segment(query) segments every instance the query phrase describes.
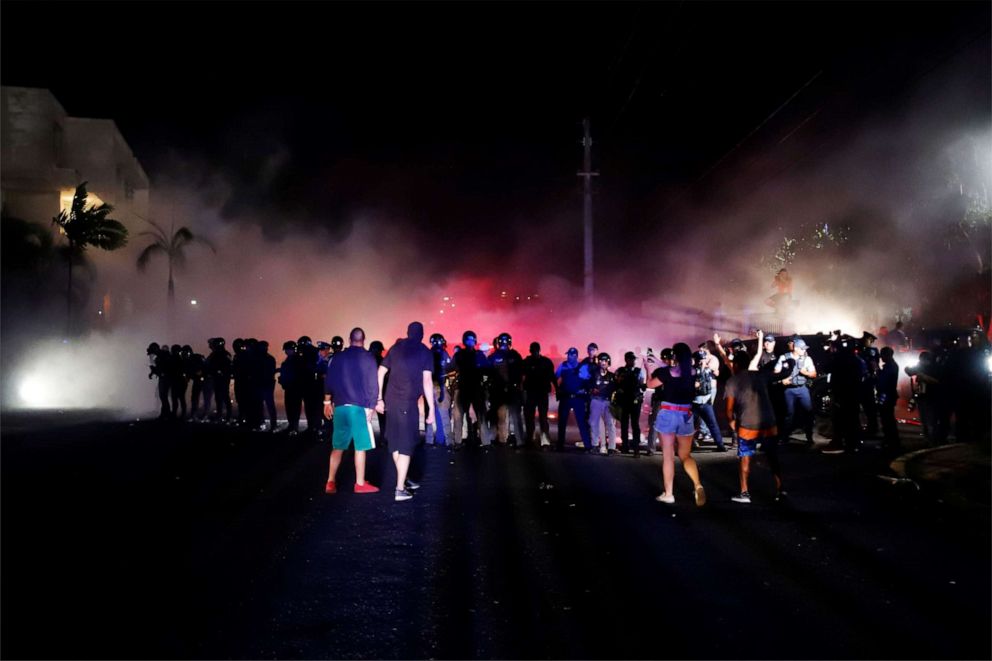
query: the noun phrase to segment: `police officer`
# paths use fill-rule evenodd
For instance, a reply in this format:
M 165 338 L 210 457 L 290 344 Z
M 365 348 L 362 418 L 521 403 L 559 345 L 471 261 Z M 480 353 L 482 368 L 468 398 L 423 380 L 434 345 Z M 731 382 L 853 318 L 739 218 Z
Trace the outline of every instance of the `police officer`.
M 317 365 L 319 361 L 319 354 L 310 337 L 303 335 L 297 341 L 297 351 L 300 355 L 302 372 L 301 379 L 304 385 L 303 394 L 305 416 L 307 420 L 307 436 L 317 440 L 323 417 L 323 401 L 324 381 L 317 378 Z
M 565 441 L 569 412 L 574 412 L 575 417 L 585 451 L 590 453 L 592 447 L 588 419 L 589 390 L 593 374 L 584 370 L 578 360 L 578 349 L 571 346 L 566 353 L 566 360 L 560 364 L 556 371 L 558 402 L 559 400 L 557 450 L 564 450 Z
M 305 369 L 300 356 L 297 352 L 297 343 L 289 339 L 282 346 L 285 357 L 279 368 L 279 382 L 283 389 L 284 397 L 284 407 L 287 417 L 287 432 L 289 436 L 296 436 L 299 431 L 299 423 L 303 401 L 305 382 L 304 383 Z
M 258 342 L 258 375 L 257 386 L 260 398 L 268 414 L 269 422 L 268 431 L 275 432 L 278 425 L 274 395 L 276 373 L 277 371 L 275 358 L 268 351 L 269 345 L 268 341 L 263 340 Z
M 199 353 L 191 353 L 189 361 L 189 377 L 192 385 L 190 415 L 191 419 L 202 421 L 208 415 L 212 403 L 213 383 L 207 371 L 205 357 Z M 200 401 L 201 395 L 203 402 L 202 410 L 200 406 Z M 183 349 L 193 350 L 188 345 Z
M 245 340 L 239 337 L 234 340 L 232 344 L 233 353 L 231 371 L 234 387 L 234 401 L 237 406 L 237 424 L 242 425 L 247 424 L 247 411 L 248 399 L 245 392 L 248 379 L 247 367 L 246 346 Z
M 636 356 L 633 351 L 627 351 L 624 356 L 625 365 L 615 372 L 617 387 L 614 397 L 620 412 L 621 441 L 623 453 L 633 453 L 636 458 L 640 456 L 640 430 L 639 421 L 645 387 L 644 371 L 639 367 L 635 366 Z M 633 438 L 628 438 L 628 429 L 632 430 Z
M 827 447 L 822 450 L 822 454 L 836 454 L 858 452 L 861 445 L 861 429 L 859 421 L 859 402 L 866 372 L 865 362 L 856 354 L 855 341 L 851 336 L 842 335 L 832 343 L 833 357 L 831 361 L 830 388 L 833 437 Z
M 867 438 L 874 438 L 878 432 L 878 414 L 876 405 L 877 397 L 876 389 L 880 370 L 880 356 L 878 348 L 873 345 L 877 337 L 868 331 L 864 331 L 861 342 L 862 346 L 860 356 L 866 367 L 866 376 L 862 384 L 860 404 L 866 418 L 865 434 Z
M 522 385 L 522 358 L 518 352 L 512 348 L 512 338 L 509 333 L 503 332 L 496 339 L 496 349 L 489 359 L 492 370 L 493 382 L 491 390 L 491 404 L 497 414 L 497 442 L 503 445 L 509 444 L 512 448 L 518 446 L 518 437 L 524 436 L 521 411 L 523 402 Z M 515 433 L 508 432 L 511 424 Z M 521 441 L 520 446 L 524 445 Z
M 151 342 L 145 352 L 149 356 L 150 362 L 149 380 L 154 376 L 158 378 L 157 391 L 161 406 L 159 419 L 169 419 L 172 415 L 169 400 L 170 387 L 169 378 L 169 363 L 170 353 L 162 348 L 158 343 Z
M 244 383 L 242 387 L 242 392 L 245 402 L 245 413 L 242 417 L 245 425 L 252 430 L 261 430 L 263 426 L 263 409 L 261 389 L 259 382 L 261 375 L 260 364 L 259 341 L 255 338 L 247 338 L 245 343 L 243 371 Z
M 434 389 L 434 399 L 430 408 L 431 414 L 425 413 L 425 442 L 429 444 L 446 445 L 451 435 L 451 397 L 447 390 L 448 375 L 453 368 L 451 356 L 446 350 L 447 342 L 443 335 L 439 333 L 433 333 L 429 339 L 433 360 L 432 378 Z
M 316 345 L 317 353 L 317 360 L 314 371 L 315 377 L 320 387 L 313 390 L 314 401 L 318 401 L 318 393 L 321 409 L 323 408 L 324 395 L 326 391 L 326 377 L 328 368 L 335 354 L 334 346 L 337 341 L 337 352 L 343 351 L 343 339 L 336 335 L 330 343 L 323 341 L 318 341 Z M 332 438 L 333 418 L 329 419 L 322 415 L 315 430 L 314 440 L 319 441 Z
M 901 444 L 894 412 L 898 396 L 898 391 L 897 387 L 899 375 L 898 365 L 894 359 L 894 352 L 892 347 L 886 346 L 881 349 L 880 354 L 881 365 L 877 387 L 880 418 L 883 434 L 883 450 L 893 455 L 898 454 L 901 448 Z
M 606 455 L 616 452 L 616 436 L 615 421 L 610 407 L 613 394 L 616 387 L 615 374 L 609 369 L 612 361 L 610 355 L 604 351 L 597 355 L 598 366 L 590 383 L 589 418 L 590 437 L 594 439 L 601 455 Z M 599 431 L 599 423 L 602 418 L 604 424 L 605 432 L 605 438 L 600 440 Z
M 172 406 L 172 418 L 185 419 L 187 415 L 186 394 L 188 386 L 188 377 L 186 371 L 186 358 L 180 345 L 174 344 L 171 348 L 171 359 L 169 364 L 170 372 L 169 378 Z
M 211 350 L 206 360 L 207 372 L 213 382 L 213 388 L 216 405 L 216 420 L 230 423 L 232 416 L 232 406 L 230 392 L 233 365 L 231 354 L 226 350 L 225 339 L 220 336 L 207 342 Z
M 813 412 L 809 386 L 817 375 L 812 359 L 807 354 L 807 344 L 801 337 L 792 341 L 793 349 L 779 358 L 772 373 L 783 376 L 781 382 L 784 389 L 784 401 L 785 411 L 781 430 L 780 443 L 787 444 L 794 426 L 795 413 L 797 407 L 804 411 L 804 428 L 807 445 L 813 445 Z
M 452 435 L 455 449 L 462 447 L 463 425 L 471 407 L 476 418 L 479 429 L 479 443 L 487 449 L 492 441 L 490 428 L 486 415 L 485 394 L 483 380 L 489 368 L 489 364 L 485 355 L 477 349 L 477 336 L 474 331 L 468 330 L 463 333 L 462 348 L 455 350 L 454 360 L 457 377 L 452 405 Z M 470 431 L 469 436 L 474 436 Z

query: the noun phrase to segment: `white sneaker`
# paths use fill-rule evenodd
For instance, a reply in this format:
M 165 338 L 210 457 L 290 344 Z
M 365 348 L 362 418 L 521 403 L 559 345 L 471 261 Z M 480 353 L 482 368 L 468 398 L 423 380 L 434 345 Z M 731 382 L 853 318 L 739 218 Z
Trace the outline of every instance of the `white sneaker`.
M 603 455 L 607 455 L 608 454 L 608 450 L 606 446 L 600 446 L 599 450 L 599 454 Z
M 540 443 L 542 447 L 547 447 L 551 445 L 549 438 L 544 434 L 542 432 Z
M 749 504 L 751 503 L 751 499 L 748 492 L 743 492 L 736 496 L 732 497 L 731 501 L 735 502 Z
M 663 493 L 655 498 L 656 501 L 668 504 L 674 504 L 675 500 L 673 495 Z

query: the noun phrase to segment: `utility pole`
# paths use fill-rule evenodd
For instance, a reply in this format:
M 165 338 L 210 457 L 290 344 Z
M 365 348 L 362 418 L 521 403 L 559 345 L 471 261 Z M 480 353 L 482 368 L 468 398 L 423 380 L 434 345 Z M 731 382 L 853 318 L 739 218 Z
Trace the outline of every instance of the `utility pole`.
M 591 151 L 592 141 L 590 133 L 590 120 L 586 117 L 583 121 L 584 136 L 582 142 L 584 149 L 583 171 L 576 174 L 583 179 L 584 205 L 583 221 L 584 237 L 584 285 L 585 303 L 592 304 L 594 297 L 593 239 L 592 197 L 591 177 L 598 176 L 599 172 L 593 172 L 591 165 Z

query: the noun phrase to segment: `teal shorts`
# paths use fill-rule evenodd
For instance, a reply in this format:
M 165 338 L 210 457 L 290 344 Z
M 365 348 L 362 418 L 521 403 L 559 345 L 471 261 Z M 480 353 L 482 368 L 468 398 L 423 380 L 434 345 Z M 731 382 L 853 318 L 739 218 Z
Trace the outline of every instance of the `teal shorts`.
M 366 451 L 374 449 L 375 445 L 371 425 L 367 417 L 365 408 L 354 405 L 342 405 L 334 408 L 332 446 L 336 450 L 346 450 L 354 441 L 354 450 L 359 451 Z

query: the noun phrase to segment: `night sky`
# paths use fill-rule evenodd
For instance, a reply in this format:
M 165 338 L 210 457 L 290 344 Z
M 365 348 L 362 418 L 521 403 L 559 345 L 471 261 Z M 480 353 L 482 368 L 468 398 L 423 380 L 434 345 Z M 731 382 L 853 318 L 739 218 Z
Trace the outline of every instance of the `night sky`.
M 324 225 L 345 231 L 354 212 L 385 214 L 421 232 L 468 237 L 482 245 L 526 242 L 536 219 L 581 213 L 578 179 L 581 119 L 591 117 L 598 179 L 596 211 L 615 231 L 597 231 L 598 262 L 606 268 L 624 263 L 631 242 L 659 222 L 689 223 L 670 211 L 687 202 L 704 204 L 736 190 L 816 162 L 823 150 L 865 124 L 900 115 L 912 90 L 934 72 L 978 67 L 973 104 L 947 110 L 972 123 L 987 113 L 990 3 L 811 3 L 361 3 L 4 3 L 2 26 L 2 84 L 49 87 L 71 115 L 114 118 L 155 184 L 181 173 L 185 181 L 222 172 L 236 193 L 223 202 L 225 218 L 264 214 L 263 231 L 277 237 L 290 225 Z M 579 225 L 573 233 L 547 237 L 565 250 L 581 250 Z

